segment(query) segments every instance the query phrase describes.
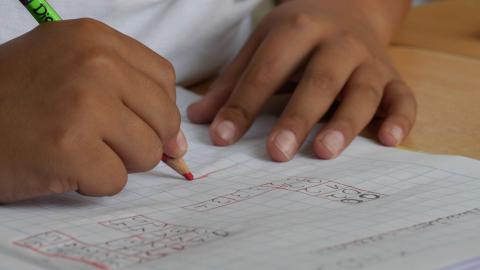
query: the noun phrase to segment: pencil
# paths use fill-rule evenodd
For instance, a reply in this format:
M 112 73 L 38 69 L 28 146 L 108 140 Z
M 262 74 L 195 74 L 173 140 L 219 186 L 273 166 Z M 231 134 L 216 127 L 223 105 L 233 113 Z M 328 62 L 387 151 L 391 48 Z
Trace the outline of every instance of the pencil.
M 189 181 L 193 181 L 194 177 L 185 162 L 182 158 L 178 159 L 175 159 L 165 154 L 163 154 L 162 161 L 168 165 L 168 166 L 181 175 L 187 180 Z
M 20 0 L 20 1 L 37 21 L 37 22 L 41 24 L 47 22 L 59 21 L 62 20 L 58 13 L 54 10 L 46 0 Z
M 46 0 L 19 0 L 26 8 L 37 21 L 40 25 L 47 22 L 61 21 L 62 19 L 59 15 L 53 8 Z M 185 179 L 190 181 L 194 180 L 194 177 L 183 159 L 175 159 L 164 154 L 162 160 L 170 167 L 185 178 Z

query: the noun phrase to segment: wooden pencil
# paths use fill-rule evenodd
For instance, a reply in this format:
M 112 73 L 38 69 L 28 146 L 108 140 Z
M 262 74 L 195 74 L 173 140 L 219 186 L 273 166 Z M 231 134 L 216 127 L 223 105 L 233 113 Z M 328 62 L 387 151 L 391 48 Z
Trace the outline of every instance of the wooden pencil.
M 187 180 L 189 181 L 193 181 L 194 177 L 187 165 L 183 159 L 183 158 L 176 159 L 164 154 L 162 158 L 162 161 L 168 165 L 168 166 L 181 175 Z

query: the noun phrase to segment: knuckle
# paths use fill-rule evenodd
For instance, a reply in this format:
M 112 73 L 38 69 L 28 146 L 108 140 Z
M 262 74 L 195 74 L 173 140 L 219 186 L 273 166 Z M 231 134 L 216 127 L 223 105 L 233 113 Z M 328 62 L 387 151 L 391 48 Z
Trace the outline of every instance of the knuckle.
M 306 83 L 309 87 L 323 91 L 325 91 L 328 93 L 335 93 L 338 91 L 339 85 L 338 80 L 334 74 L 330 72 L 313 72 L 306 75 L 304 79 Z
M 80 34 L 81 35 L 103 34 L 105 34 L 110 28 L 105 24 L 97 20 L 90 18 L 81 18 L 73 21 L 76 29 L 75 32 Z
M 96 101 L 93 95 L 92 95 L 87 91 L 76 91 L 65 104 L 66 109 L 62 112 L 63 116 L 59 118 L 55 128 L 52 129 L 50 138 L 54 149 L 65 157 L 65 155 L 71 155 L 78 145 L 81 140 L 86 134 L 86 129 L 85 128 L 89 121 L 90 116 L 94 115 L 94 109 L 96 105 Z
M 380 58 L 382 57 L 371 56 L 369 61 L 366 65 L 377 78 L 382 79 L 387 81 L 388 80 L 395 76 L 395 71 L 393 67 L 390 63 L 384 59 Z
M 93 74 L 98 74 L 98 72 L 103 72 L 115 69 L 117 65 L 116 64 L 116 58 L 113 52 L 109 49 L 101 45 L 96 44 L 89 47 L 84 47 L 78 50 L 74 58 L 75 67 L 85 72 L 90 72 Z
M 400 79 L 396 78 L 394 79 L 390 82 L 389 83 L 390 88 L 396 89 L 400 89 L 406 86 L 404 82 Z
M 339 33 L 339 37 L 342 41 L 343 44 L 351 45 L 355 45 L 359 43 L 359 41 L 357 37 L 349 31 L 344 30 Z
M 210 87 L 211 91 L 225 92 L 230 90 L 234 88 L 236 82 L 236 78 L 235 77 L 233 78 L 225 73 L 223 74 L 222 74 L 216 79 Z
M 175 82 L 176 80 L 176 72 L 174 66 L 171 62 L 167 60 L 162 58 L 162 64 L 164 67 L 164 72 L 165 72 L 164 76 L 168 83 L 169 82 Z
M 361 94 L 362 97 L 378 102 L 382 99 L 383 95 L 383 91 L 377 86 L 372 84 L 366 83 L 358 83 L 352 85 L 351 88 L 354 91 L 356 91 Z
M 345 50 L 357 52 L 365 53 L 368 51 L 363 41 L 354 34 L 349 31 L 343 31 L 339 34 L 339 38 L 340 42 L 338 42 L 338 46 L 342 46 Z
M 243 106 L 238 104 L 229 104 L 225 109 L 225 110 L 229 116 L 241 121 L 245 123 L 249 123 L 253 121 L 254 117 L 253 113 L 249 110 Z
M 58 128 L 54 133 L 53 131 L 51 138 L 53 146 L 54 151 L 59 154 L 62 159 L 68 159 L 74 155 L 73 153 L 75 150 L 78 144 L 80 136 L 81 136 L 77 130 L 70 125 L 70 126 Z
M 84 116 L 88 114 L 96 108 L 98 102 L 97 97 L 93 90 L 91 90 L 88 88 L 75 88 L 70 91 L 67 103 L 68 105 L 67 110 L 70 110 L 66 113 L 75 119 L 71 119 L 73 124 L 80 119 L 77 118 Z
M 268 85 L 272 82 L 274 76 L 270 70 L 266 68 L 258 68 L 258 69 L 250 73 L 248 77 L 245 81 L 245 85 L 246 84 L 248 88 L 259 89 L 261 89 Z
M 304 13 L 298 13 L 294 15 L 293 15 L 290 20 L 289 22 L 290 26 L 296 30 L 309 29 L 316 26 L 316 22 L 315 18 L 308 14 Z
M 384 59 L 380 57 L 372 56 L 369 61 L 368 65 L 374 70 L 378 73 L 383 75 L 386 77 L 395 73 L 390 63 Z

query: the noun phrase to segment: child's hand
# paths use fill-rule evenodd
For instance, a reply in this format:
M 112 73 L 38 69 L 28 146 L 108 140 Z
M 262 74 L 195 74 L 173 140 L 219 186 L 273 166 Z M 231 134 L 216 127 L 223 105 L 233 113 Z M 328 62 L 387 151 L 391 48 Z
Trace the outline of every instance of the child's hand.
M 186 149 L 186 142 L 179 128 L 180 118 L 175 102 L 175 76 L 172 66 L 164 59 L 134 40 L 115 31 L 96 21 L 83 19 L 43 25 L 21 37 L 0 46 L 0 125 L 2 129 L 0 136 L 0 204 L 55 193 L 74 191 L 93 196 L 109 195 L 119 192 L 126 183 L 127 173 L 149 170 L 161 160 L 163 148 L 171 156 L 182 156 Z
M 315 153 L 321 158 L 329 159 L 338 156 L 379 111 L 385 118 L 378 135 L 380 141 L 385 145 L 394 146 L 399 144 L 411 130 L 416 114 L 416 102 L 410 90 L 402 80 L 387 56 L 385 45 L 407 9 L 409 1 L 361 0 L 291 0 L 279 6 L 265 18 L 234 61 L 214 83 L 206 97 L 189 107 L 189 117 L 193 122 L 202 123 L 213 121 L 210 128 L 211 139 L 217 145 L 228 145 L 237 141 L 248 129 L 266 101 L 286 82 L 294 77 L 299 77 L 299 83 L 282 115 L 267 141 L 268 152 L 275 161 L 288 161 L 293 157 L 313 127 L 337 98 L 341 102 L 333 117 L 318 133 L 313 144 Z

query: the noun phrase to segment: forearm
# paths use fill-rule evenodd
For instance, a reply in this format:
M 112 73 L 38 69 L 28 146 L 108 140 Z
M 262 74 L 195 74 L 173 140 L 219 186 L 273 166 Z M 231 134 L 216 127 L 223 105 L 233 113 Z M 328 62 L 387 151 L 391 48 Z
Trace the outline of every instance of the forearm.
M 367 18 L 378 35 L 385 43 L 389 42 L 395 32 L 402 23 L 409 11 L 411 6 L 411 0 L 335 0 L 335 2 L 325 1 L 326 5 L 325 8 L 327 8 L 333 4 L 344 9 L 347 5 L 351 10 L 352 14 L 358 15 L 359 13 Z M 279 4 L 290 1 L 303 1 L 301 0 L 276 0 L 276 3 Z

